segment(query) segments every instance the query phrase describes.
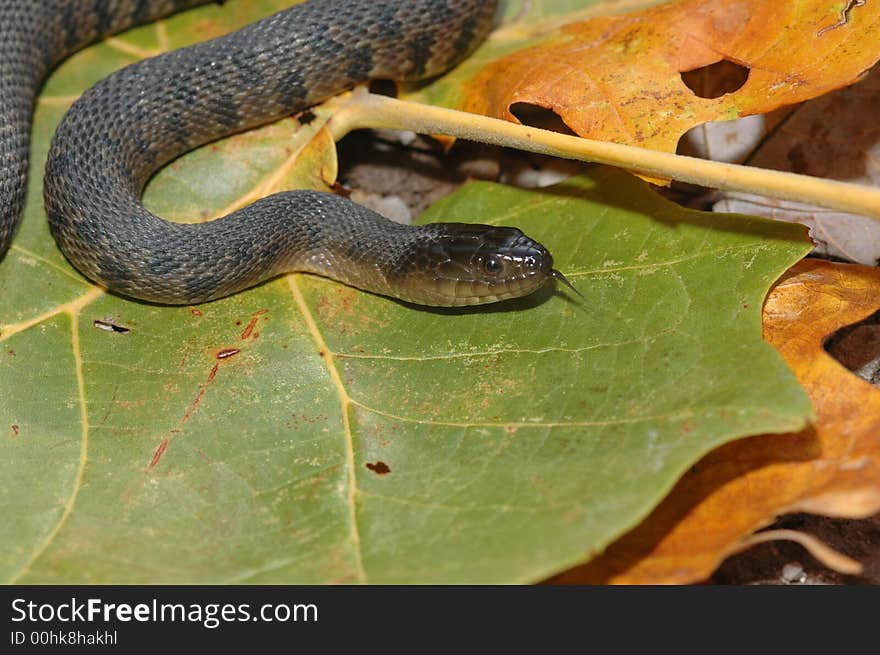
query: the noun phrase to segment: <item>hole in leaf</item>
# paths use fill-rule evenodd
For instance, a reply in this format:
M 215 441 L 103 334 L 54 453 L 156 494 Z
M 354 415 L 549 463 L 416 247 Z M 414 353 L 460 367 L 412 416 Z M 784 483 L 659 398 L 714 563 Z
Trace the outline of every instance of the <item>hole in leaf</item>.
M 748 80 L 750 69 L 746 67 L 727 60 L 721 60 L 712 64 L 681 73 L 682 82 L 697 96 L 708 99 L 714 99 L 739 90 Z
M 824 348 L 828 353 L 849 370 L 861 378 L 875 385 L 880 387 L 880 312 L 877 312 L 863 320 L 838 330 L 825 341 Z
M 732 120 L 712 121 L 694 126 L 680 137 L 676 150 L 678 154 L 732 163 L 743 163 L 755 151 L 770 130 L 767 114 L 757 114 Z
M 552 110 L 529 103 L 517 102 L 510 105 L 510 111 L 522 124 L 538 128 L 573 136 L 577 136 L 575 132 L 571 130 L 559 115 Z
M 126 334 L 130 332 L 130 328 L 124 326 L 116 323 L 111 319 L 105 319 L 103 320 L 97 319 L 93 321 L 94 327 L 105 331 L 118 333 L 122 334 Z

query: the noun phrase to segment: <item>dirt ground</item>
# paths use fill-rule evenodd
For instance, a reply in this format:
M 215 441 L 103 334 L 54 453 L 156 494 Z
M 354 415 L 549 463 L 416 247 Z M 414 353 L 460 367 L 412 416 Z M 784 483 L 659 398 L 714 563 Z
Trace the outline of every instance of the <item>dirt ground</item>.
M 546 186 L 576 173 L 584 165 L 478 144 L 460 142 L 446 154 L 436 141 L 404 133 L 362 131 L 348 136 L 339 145 L 340 169 L 339 181 L 354 200 L 400 222 L 410 222 L 432 203 L 447 195 L 469 179 L 491 180 L 524 187 Z M 788 528 L 812 534 L 833 548 L 863 563 L 865 570 L 861 576 L 845 576 L 826 568 L 796 543 L 779 541 L 762 544 L 726 560 L 707 582 L 714 584 L 880 584 L 880 515 L 864 520 L 847 520 L 800 514 L 781 517 L 771 528 Z M 843 330 L 828 341 L 827 349 L 847 367 L 874 384 L 880 384 L 880 315 Z M 712 193 L 680 187 L 667 193 L 668 197 L 693 207 L 710 206 Z

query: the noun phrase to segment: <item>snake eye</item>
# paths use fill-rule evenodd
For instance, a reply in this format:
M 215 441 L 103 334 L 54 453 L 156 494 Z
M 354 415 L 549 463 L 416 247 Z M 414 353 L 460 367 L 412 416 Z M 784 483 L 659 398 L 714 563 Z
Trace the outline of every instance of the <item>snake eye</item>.
M 503 262 L 501 258 L 495 255 L 491 255 L 486 257 L 483 263 L 484 270 L 489 274 L 493 275 L 499 273 L 503 268 Z

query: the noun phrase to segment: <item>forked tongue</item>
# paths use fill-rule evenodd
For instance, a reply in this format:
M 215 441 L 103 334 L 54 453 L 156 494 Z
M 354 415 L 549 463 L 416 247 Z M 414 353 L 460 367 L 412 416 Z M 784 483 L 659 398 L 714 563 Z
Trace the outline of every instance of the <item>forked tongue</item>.
M 572 291 L 581 298 L 585 300 L 585 296 L 573 286 L 571 282 L 559 271 L 555 269 L 551 269 L 551 276 L 561 282 Z

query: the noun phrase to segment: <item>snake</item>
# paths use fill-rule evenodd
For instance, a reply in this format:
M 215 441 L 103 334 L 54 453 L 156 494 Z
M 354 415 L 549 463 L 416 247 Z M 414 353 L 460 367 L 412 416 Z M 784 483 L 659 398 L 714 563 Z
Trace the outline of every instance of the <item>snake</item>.
M 67 111 L 52 139 L 45 170 L 42 195 L 51 233 L 68 261 L 89 279 L 115 293 L 143 301 L 172 305 L 196 304 L 228 296 L 288 272 L 317 274 L 370 292 L 421 305 L 460 306 L 495 302 L 530 294 L 553 278 L 567 280 L 556 270 L 549 250 L 516 228 L 475 223 L 398 224 L 336 193 L 296 189 L 276 193 L 216 219 L 200 223 L 171 222 L 152 213 L 143 205 L 142 194 L 152 175 L 177 157 L 209 142 L 293 115 L 357 85 L 378 79 L 412 82 L 431 79 L 455 67 L 485 39 L 495 20 L 496 0 L 308 0 L 218 38 L 135 62 L 113 73 L 84 92 Z M 31 123 L 37 95 L 47 75 L 71 53 L 121 31 L 212 0 L 0 0 L 0 258 L 7 252 L 24 207 Z

